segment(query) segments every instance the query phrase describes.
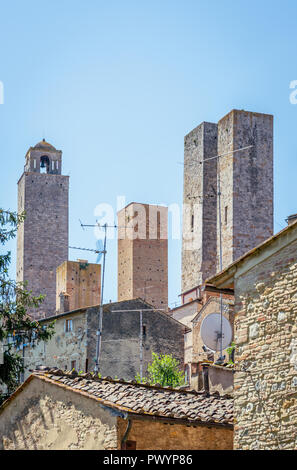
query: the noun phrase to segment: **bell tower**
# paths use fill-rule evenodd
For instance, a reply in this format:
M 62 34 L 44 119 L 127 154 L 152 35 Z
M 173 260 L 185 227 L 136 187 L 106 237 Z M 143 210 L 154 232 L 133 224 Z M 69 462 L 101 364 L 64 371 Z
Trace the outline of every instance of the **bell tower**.
M 32 290 L 33 295 L 45 294 L 45 298 L 39 309 L 29 312 L 36 318 L 44 318 L 55 314 L 56 306 L 56 270 L 58 266 L 68 259 L 68 202 L 69 176 L 62 175 L 62 152 L 54 147 L 43 139 L 43 140 L 26 152 L 24 171 L 18 182 L 18 212 L 26 211 L 25 222 L 18 228 L 17 245 L 17 270 L 16 277 L 17 281 L 27 281 L 26 290 Z

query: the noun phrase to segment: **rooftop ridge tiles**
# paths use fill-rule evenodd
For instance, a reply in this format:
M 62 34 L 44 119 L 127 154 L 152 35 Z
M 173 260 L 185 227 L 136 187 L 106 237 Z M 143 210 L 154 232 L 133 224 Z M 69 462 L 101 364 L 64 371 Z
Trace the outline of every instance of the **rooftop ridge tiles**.
M 32 370 L 33 374 L 44 375 L 50 375 L 50 374 L 62 376 L 62 375 L 70 379 L 78 377 L 83 378 L 88 378 L 93 382 L 106 382 L 110 383 L 119 384 L 129 385 L 132 387 L 143 388 L 141 387 L 147 388 L 151 390 L 162 391 L 169 393 L 175 393 L 187 395 L 199 396 L 203 397 L 207 395 L 209 399 L 210 398 L 214 398 L 218 400 L 222 398 L 227 399 L 233 399 L 233 396 L 228 394 L 223 395 L 219 395 L 216 393 L 210 394 L 206 394 L 205 391 L 186 390 L 183 388 L 177 388 L 161 386 L 160 384 L 156 384 L 152 385 L 145 383 L 135 383 L 135 380 L 129 381 L 118 379 L 113 379 L 111 376 L 99 377 L 91 374 L 90 372 L 82 374 L 79 374 L 75 371 L 62 371 L 61 369 L 53 368 L 45 368 L 45 369 Z

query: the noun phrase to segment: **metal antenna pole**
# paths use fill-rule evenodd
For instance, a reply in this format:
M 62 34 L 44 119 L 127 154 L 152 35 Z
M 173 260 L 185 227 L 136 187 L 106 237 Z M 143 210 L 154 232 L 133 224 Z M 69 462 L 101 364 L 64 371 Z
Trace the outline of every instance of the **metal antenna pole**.
M 218 199 L 219 221 L 219 261 L 220 271 L 222 271 L 222 236 L 221 215 L 221 192 L 220 171 L 220 159 L 218 156 L 217 165 L 217 170 L 218 178 L 217 182 L 218 188 Z M 223 322 L 223 300 L 222 293 L 220 293 L 220 338 L 219 336 L 220 342 L 220 356 L 219 361 L 222 362 L 223 360 L 223 351 L 222 346 L 223 340 L 222 335 L 223 337 L 223 330 L 222 326 Z
M 140 377 L 142 381 L 143 371 L 143 321 L 142 310 L 140 310 L 140 345 L 139 343 L 140 351 L 139 350 L 140 358 Z
M 100 362 L 101 347 L 102 341 L 102 335 L 103 313 L 103 301 L 104 287 L 105 265 L 106 250 L 107 228 L 107 224 L 103 225 L 105 231 L 104 238 L 103 260 L 102 280 L 101 293 L 100 305 L 99 318 L 99 322 L 98 329 L 96 333 L 96 359 L 94 371 L 96 374 L 99 372 Z

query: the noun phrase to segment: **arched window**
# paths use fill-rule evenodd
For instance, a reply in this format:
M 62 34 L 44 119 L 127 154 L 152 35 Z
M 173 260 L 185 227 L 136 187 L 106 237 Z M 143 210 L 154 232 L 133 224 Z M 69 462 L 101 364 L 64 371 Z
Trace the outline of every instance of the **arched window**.
M 49 173 L 50 169 L 50 161 L 48 156 L 41 156 L 40 161 L 40 173 Z

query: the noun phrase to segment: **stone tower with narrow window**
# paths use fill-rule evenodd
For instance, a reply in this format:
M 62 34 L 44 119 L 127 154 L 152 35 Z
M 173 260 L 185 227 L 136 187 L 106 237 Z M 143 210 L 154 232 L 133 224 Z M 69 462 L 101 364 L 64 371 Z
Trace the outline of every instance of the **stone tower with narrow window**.
M 217 162 L 214 158 L 217 154 L 217 124 L 204 122 L 185 136 L 184 143 L 184 184 L 183 207 L 183 229 L 182 252 L 182 293 L 196 286 L 202 284 L 206 278 L 215 273 L 216 264 L 217 236 Z
M 188 292 L 200 284 L 220 270 L 220 237 L 222 241 L 222 267 L 226 267 L 245 253 L 258 245 L 273 234 L 273 116 L 271 115 L 240 110 L 232 110 L 216 124 L 204 122 L 185 136 L 184 159 L 183 235 L 182 258 L 182 293 Z M 221 210 L 219 214 L 218 179 L 220 180 Z
M 18 212 L 26 211 L 25 222 L 18 228 L 17 245 L 17 270 L 16 277 L 17 281 L 27 281 L 27 289 L 32 291 L 34 295 L 44 294 L 46 296 L 44 301 L 38 309 L 30 312 L 34 318 L 43 318 L 54 314 L 56 310 L 56 269 L 60 264 L 68 259 L 68 200 L 69 176 L 61 175 L 62 165 L 62 152 L 43 140 L 27 151 L 24 171 L 18 182 Z
M 233 110 L 218 122 L 218 155 L 224 155 L 220 158 L 219 169 L 221 188 L 221 223 L 222 245 L 222 263 L 223 269 L 248 251 L 260 244 L 273 235 L 273 115 L 238 110 Z M 219 249 L 219 231 L 217 245 Z M 216 265 L 219 271 L 219 259 Z

